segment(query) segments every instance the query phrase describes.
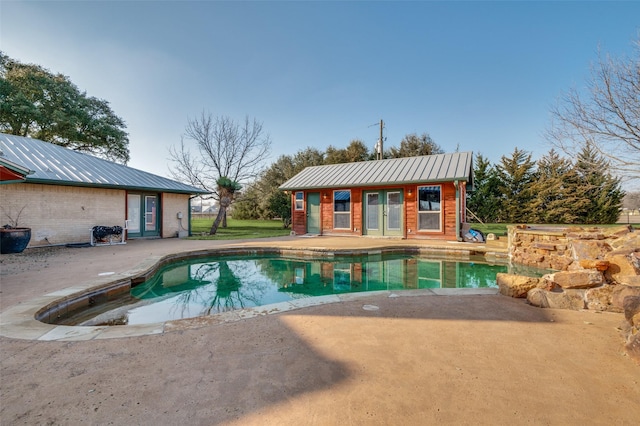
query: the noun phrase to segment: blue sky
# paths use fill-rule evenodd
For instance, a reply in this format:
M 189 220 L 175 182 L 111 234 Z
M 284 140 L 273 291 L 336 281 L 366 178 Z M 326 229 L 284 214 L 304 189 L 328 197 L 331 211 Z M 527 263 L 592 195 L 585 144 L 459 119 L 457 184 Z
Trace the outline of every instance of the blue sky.
M 247 115 L 262 121 L 273 142 L 272 153 L 265 166 L 282 154 L 292 154 L 309 146 L 324 150 L 328 145 L 343 148 L 353 139 L 361 139 L 372 149 L 378 137 L 380 119 L 385 120 L 385 147 L 396 146 L 406 134 L 427 132 L 447 153 L 458 149 L 480 153 L 495 163 L 517 147 L 532 152 L 535 160 L 550 150 L 542 135 L 549 124 L 549 110 L 561 93 L 571 87 L 583 88 L 599 48 L 614 55 L 629 55 L 640 31 L 640 2 L 321 2 L 101 1 L 0 1 L 0 49 L 13 58 L 68 75 L 81 90 L 110 102 L 114 112 L 126 121 L 130 136 L 131 166 L 157 174 L 168 176 L 169 147 L 179 144 L 188 119 L 204 110 L 242 120 Z

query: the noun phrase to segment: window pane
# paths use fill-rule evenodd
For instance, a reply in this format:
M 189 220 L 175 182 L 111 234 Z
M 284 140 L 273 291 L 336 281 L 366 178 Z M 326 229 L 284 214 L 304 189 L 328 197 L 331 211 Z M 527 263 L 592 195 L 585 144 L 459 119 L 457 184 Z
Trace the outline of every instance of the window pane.
M 398 192 L 387 193 L 388 217 L 388 221 L 387 228 L 390 230 L 399 230 L 401 226 L 401 209 L 402 207 L 400 199 L 400 193 Z
M 296 192 L 295 195 L 295 209 L 298 210 L 303 210 L 304 206 L 304 193 L 302 192 Z
M 127 215 L 128 221 L 128 229 L 130 233 L 140 233 L 140 215 L 141 195 L 133 194 L 128 194 L 128 211 Z
M 350 214 L 340 213 L 334 213 L 334 228 L 350 229 Z
M 441 211 L 440 204 L 440 186 L 428 186 L 426 187 L 419 187 L 419 211 Z
M 145 231 L 156 231 L 156 196 L 145 196 Z
M 334 212 L 350 212 L 350 191 L 334 191 Z
M 378 214 L 379 210 L 379 193 L 371 193 L 367 195 L 367 216 L 366 220 L 367 225 L 367 229 L 372 230 L 377 230 L 379 218 Z
M 419 213 L 419 230 L 440 230 L 440 213 Z

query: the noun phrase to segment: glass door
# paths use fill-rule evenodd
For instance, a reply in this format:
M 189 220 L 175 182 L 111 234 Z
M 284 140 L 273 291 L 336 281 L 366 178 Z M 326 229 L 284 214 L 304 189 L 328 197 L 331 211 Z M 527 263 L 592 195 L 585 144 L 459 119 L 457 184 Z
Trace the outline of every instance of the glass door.
M 307 193 L 307 233 L 312 234 L 320 234 L 320 193 Z
M 403 199 L 401 190 L 392 190 L 388 191 L 382 190 L 378 191 L 366 191 L 363 193 L 364 199 L 364 225 L 363 234 L 367 235 L 382 236 L 403 236 Z
M 403 206 L 402 193 L 398 190 L 394 191 L 386 191 L 386 212 L 384 224 L 385 225 L 384 234 L 398 236 L 403 234 L 402 229 L 402 216 Z
M 147 237 L 160 235 L 160 227 L 159 194 L 139 194 L 131 193 L 127 195 L 127 228 L 129 237 Z
M 140 236 L 141 232 L 141 217 L 140 213 L 141 205 L 141 194 L 127 194 L 127 230 L 128 236 L 133 237 Z

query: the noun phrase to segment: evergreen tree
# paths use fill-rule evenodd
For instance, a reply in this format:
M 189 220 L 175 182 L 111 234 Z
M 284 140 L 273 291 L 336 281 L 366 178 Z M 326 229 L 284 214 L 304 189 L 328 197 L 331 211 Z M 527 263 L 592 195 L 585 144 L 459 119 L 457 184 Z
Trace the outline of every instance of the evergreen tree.
M 620 179 L 611 175 L 608 161 L 603 158 L 591 144 L 587 143 L 578 154 L 575 169 L 581 181 L 581 191 L 584 197 L 590 200 L 590 204 L 579 210 L 581 222 L 587 224 L 602 224 L 615 223 L 619 216 L 623 198 L 625 194 L 620 185 Z
M 523 223 L 529 220 L 530 213 L 529 209 L 531 201 L 533 197 L 530 186 L 535 177 L 535 164 L 531 158 L 531 154 L 516 147 L 510 157 L 502 156 L 500 164 L 496 166 L 497 174 L 499 181 L 499 188 L 502 198 L 500 204 L 495 206 L 499 211 L 499 215 L 496 221 L 510 223 Z
M 533 195 L 529 208 L 529 221 L 537 223 L 556 224 L 568 224 L 579 223 L 580 219 L 579 214 L 589 204 L 589 200 L 585 198 L 580 190 L 580 179 L 571 161 L 559 156 L 557 152 L 553 149 L 538 161 L 535 179 L 531 184 L 530 190 Z
M 233 203 L 232 218 L 241 220 L 260 219 L 264 218 L 265 213 L 261 207 L 261 202 L 262 196 L 255 182 L 254 182 L 246 186 L 246 187 Z
M 496 170 L 489 160 L 479 154 L 475 160 L 473 190 L 468 193 L 467 207 L 481 222 L 496 222 L 498 217 L 498 210 L 495 206 L 500 202 L 501 196 L 499 188 L 499 181 Z

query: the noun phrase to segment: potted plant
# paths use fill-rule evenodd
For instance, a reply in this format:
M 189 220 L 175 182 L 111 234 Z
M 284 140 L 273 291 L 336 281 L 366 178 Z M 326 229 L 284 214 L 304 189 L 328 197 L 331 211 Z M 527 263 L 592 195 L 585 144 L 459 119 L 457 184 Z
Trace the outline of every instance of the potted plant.
M 31 235 L 31 229 L 26 227 L 20 227 L 18 223 L 20 215 L 26 206 L 23 206 L 14 220 L 2 207 L 2 209 L 10 223 L 0 227 L 0 254 L 19 253 L 21 252 L 26 248 L 30 241 Z

